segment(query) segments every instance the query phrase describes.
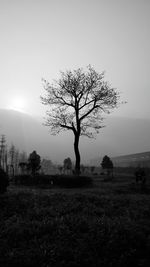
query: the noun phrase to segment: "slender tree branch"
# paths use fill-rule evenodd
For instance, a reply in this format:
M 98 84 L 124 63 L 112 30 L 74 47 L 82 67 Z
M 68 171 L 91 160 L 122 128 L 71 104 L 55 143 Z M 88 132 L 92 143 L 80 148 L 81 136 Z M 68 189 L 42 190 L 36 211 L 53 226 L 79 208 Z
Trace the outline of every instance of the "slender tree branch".
M 65 128 L 69 130 L 72 130 L 73 132 L 73 127 L 62 124 L 60 124 L 60 127 Z
M 90 100 L 89 102 L 85 102 L 79 109 L 80 110 L 86 106 L 87 106 L 96 100 L 94 99 Z
M 96 105 L 96 100 L 95 98 L 93 105 L 93 107 L 83 115 L 80 117 L 80 121 L 81 121 L 85 118 L 91 113 L 92 113 L 93 110 L 99 107 Z

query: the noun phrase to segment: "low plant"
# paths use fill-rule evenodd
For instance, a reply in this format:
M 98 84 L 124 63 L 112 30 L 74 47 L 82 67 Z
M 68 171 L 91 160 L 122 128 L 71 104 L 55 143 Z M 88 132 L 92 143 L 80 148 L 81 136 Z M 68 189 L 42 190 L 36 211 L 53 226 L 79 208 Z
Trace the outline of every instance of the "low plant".
M 0 168 L 0 193 L 5 193 L 7 190 L 7 188 L 9 184 L 9 178 L 7 174 L 4 170 Z
M 44 267 L 47 266 L 61 267 L 65 266 L 70 267 L 81 267 L 79 266 L 95 267 L 99 266 L 106 267 L 120 267 L 139 266 L 144 267 L 149 266 L 150 244 L 150 227 L 149 223 L 150 217 L 149 201 L 150 199 L 149 195 L 144 195 L 120 194 L 115 193 L 110 194 L 106 186 L 104 192 L 91 190 L 86 192 L 69 194 L 67 193 L 60 193 L 48 194 L 43 190 L 38 191 L 10 190 L 9 194 L 0 195 L 0 208 L 1 212 L 0 221 L 0 266 L 6 267 L 17 266 L 31 267 L 38 266 Z
M 38 187 L 45 186 L 50 187 L 52 186 L 72 188 L 78 187 L 76 188 L 83 187 L 92 186 L 92 180 L 90 177 L 84 176 L 66 175 L 38 175 L 34 176 L 30 175 L 18 175 L 14 177 L 14 181 L 16 185 L 36 186 L 40 186 Z

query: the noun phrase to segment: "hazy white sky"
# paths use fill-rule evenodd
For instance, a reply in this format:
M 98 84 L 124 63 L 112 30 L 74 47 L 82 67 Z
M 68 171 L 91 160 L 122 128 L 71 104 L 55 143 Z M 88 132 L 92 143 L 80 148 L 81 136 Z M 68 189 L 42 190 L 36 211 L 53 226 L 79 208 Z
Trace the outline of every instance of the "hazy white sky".
M 51 81 L 59 76 L 59 71 L 69 69 L 74 69 L 80 67 L 86 67 L 89 63 L 98 71 L 106 70 L 106 79 L 121 92 L 122 100 L 128 101 L 128 104 L 122 106 L 114 112 L 114 115 L 134 117 L 140 117 L 149 118 L 150 110 L 150 21 L 150 0 L 0 0 L 0 108 L 19 108 L 17 103 L 22 101 L 21 108 L 32 114 L 44 116 L 44 108 L 40 102 L 39 96 L 44 92 L 42 85 L 41 78 L 43 77 Z

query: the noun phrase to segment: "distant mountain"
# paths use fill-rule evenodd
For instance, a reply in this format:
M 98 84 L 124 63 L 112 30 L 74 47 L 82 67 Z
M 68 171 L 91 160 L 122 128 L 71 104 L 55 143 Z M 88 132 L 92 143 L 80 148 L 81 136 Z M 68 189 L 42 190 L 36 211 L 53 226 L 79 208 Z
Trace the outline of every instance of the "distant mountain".
M 36 151 L 42 155 L 42 156 L 49 157 L 53 154 L 55 159 L 55 152 L 53 152 L 57 150 L 57 144 L 59 144 L 58 140 L 56 141 L 54 137 L 50 136 L 50 135 L 47 128 L 45 128 L 39 120 L 31 116 L 17 111 L 11 110 L 2 110 L 1 108 L 0 113 L 0 134 L 5 134 L 6 136 L 7 143 L 10 145 L 12 143 L 21 150 L 25 150 L 28 154 L 34 150 L 38 150 Z
M 0 135 L 5 134 L 8 145 L 12 143 L 20 150 L 24 150 L 28 153 L 33 152 L 31 151 L 36 150 L 42 157 L 51 159 L 54 162 L 58 162 L 62 163 L 65 157 L 69 156 L 73 158 L 74 155 L 73 150 L 73 142 L 71 133 L 60 134 L 56 136 L 52 136 L 49 131 L 48 127 L 43 126 L 44 119 L 36 118 L 29 115 L 25 113 L 22 113 L 17 111 L 4 109 L 0 109 Z
M 124 167 L 130 166 L 134 167 L 141 166 L 146 167 L 150 167 L 150 151 L 146 152 L 145 152 L 133 154 L 125 155 L 117 157 L 112 158 L 113 162 L 115 166 Z
M 25 150 L 29 153 L 35 150 L 43 157 L 49 157 L 53 162 L 57 161 L 62 163 L 65 157 L 71 157 L 74 161 L 73 140 L 73 134 L 68 131 L 55 136 L 52 136 L 48 131 L 48 127 L 44 127 L 41 120 L 33 117 L 29 115 L 12 110 L 8 110 L 0 109 L 0 134 L 5 134 L 8 144 L 13 143 L 21 150 Z M 112 157 L 128 154 L 139 153 L 145 151 L 150 151 L 150 120 L 136 119 L 122 118 L 109 116 L 103 121 L 106 127 L 102 128 L 96 139 L 89 139 L 83 136 L 80 140 L 80 144 L 81 158 L 83 163 L 90 163 L 93 158 L 93 164 L 106 154 Z
M 116 157 L 117 155 L 132 154 L 150 150 L 150 120 L 142 119 L 128 118 L 124 118 L 108 116 L 105 122 L 106 122 L 106 128 L 104 128 L 99 136 L 99 137 L 106 141 L 104 142 L 110 145 L 108 151 L 113 157 L 115 153 Z M 112 151 L 113 153 L 110 152 Z
M 91 159 L 87 162 L 91 165 L 99 165 L 104 155 L 107 155 L 111 157 L 116 157 L 122 155 L 134 154 L 146 151 L 150 151 L 150 120 L 142 119 L 114 117 L 110 115 L 103 121 L 106 127 L 102 128 L 100 132 L 95 141 L 91 141 L 90 145 L 92 154 Z M 93 153 L 94 150 L 95 156 Z

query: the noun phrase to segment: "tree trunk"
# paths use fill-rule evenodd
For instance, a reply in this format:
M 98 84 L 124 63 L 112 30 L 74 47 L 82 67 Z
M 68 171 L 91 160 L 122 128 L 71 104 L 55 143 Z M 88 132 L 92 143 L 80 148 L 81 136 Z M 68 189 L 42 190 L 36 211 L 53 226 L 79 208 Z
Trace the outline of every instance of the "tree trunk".
M 75 134 L 74 147 L 75 156 L 76 160 L 75 165 L 75 174 L 78 175 L 80 174 L 80 159 L 79 144 L 79 134 Z
M 11 167 L 12 171 L 12 177 L 14 177 L 15 173 L 14 167 L 12 163 Z

